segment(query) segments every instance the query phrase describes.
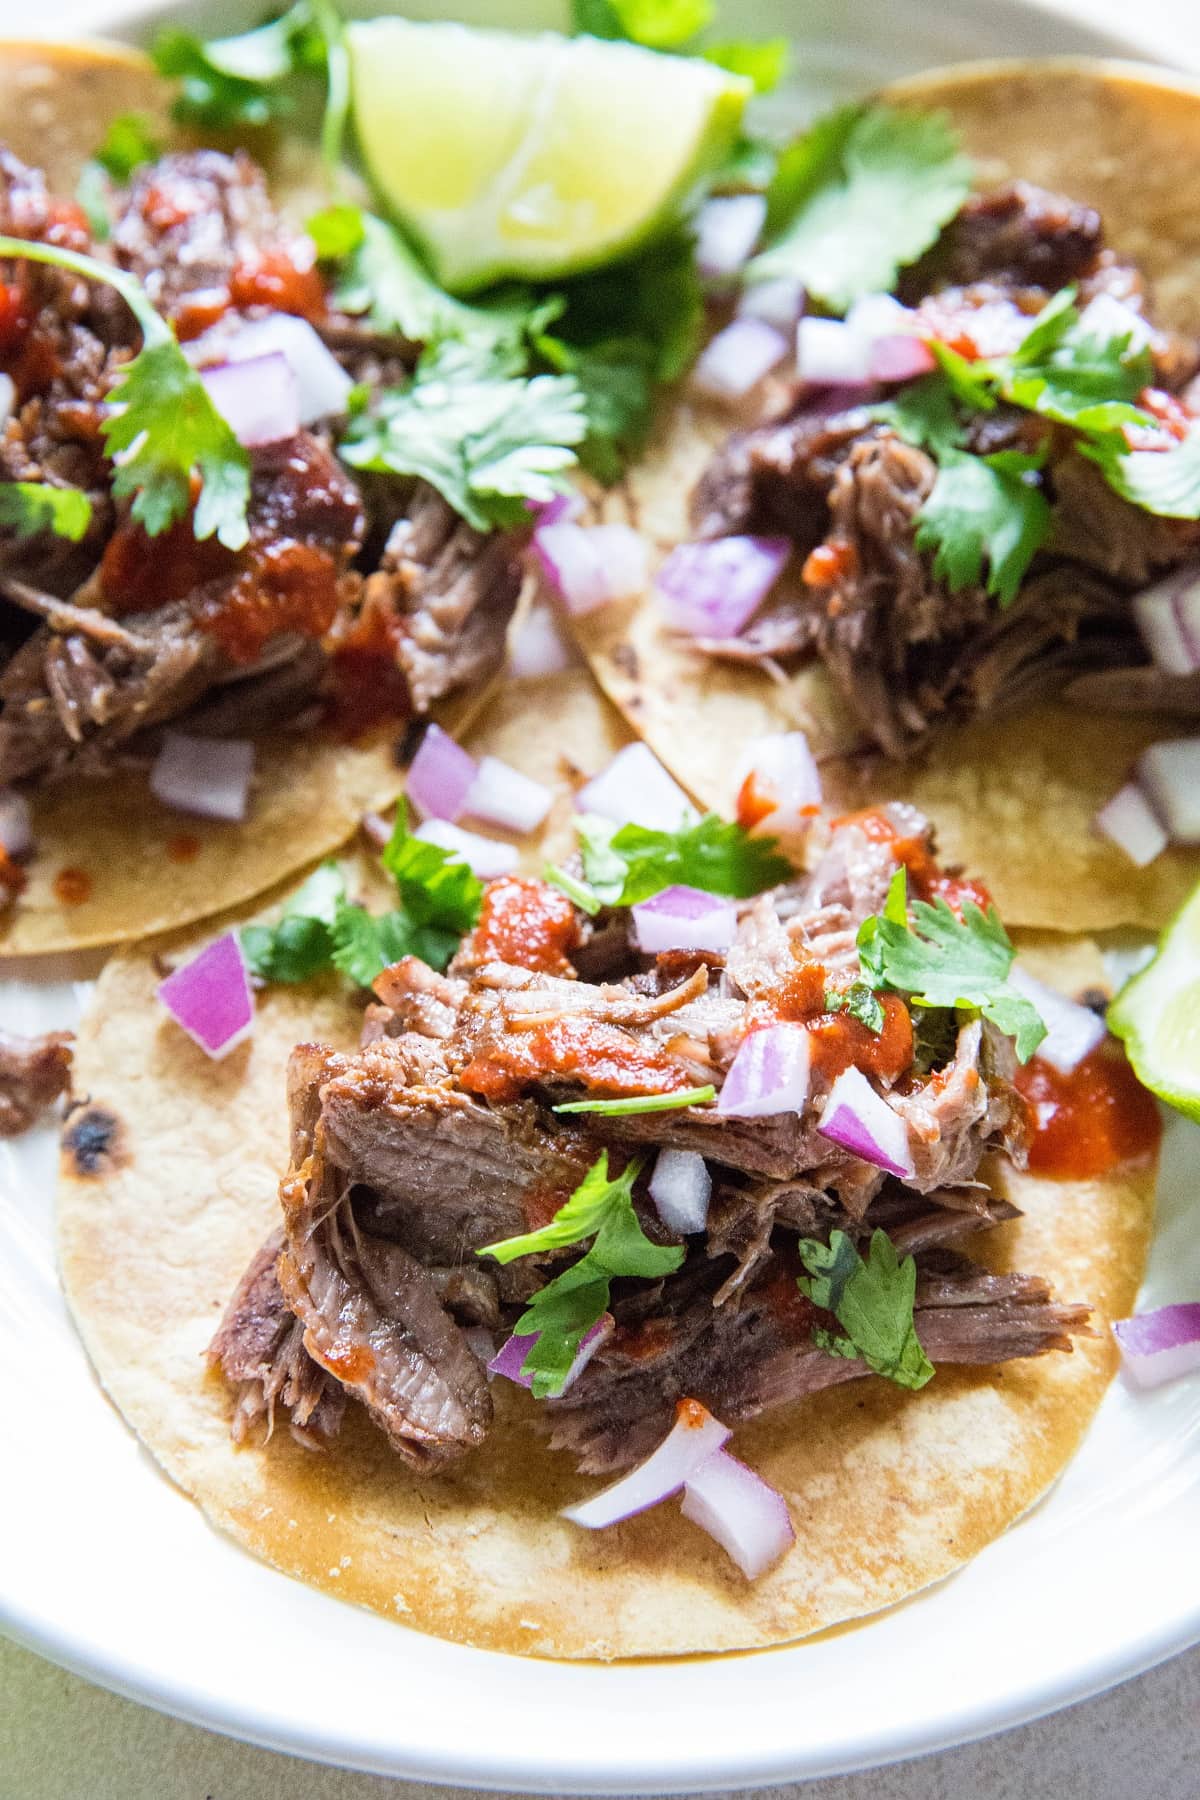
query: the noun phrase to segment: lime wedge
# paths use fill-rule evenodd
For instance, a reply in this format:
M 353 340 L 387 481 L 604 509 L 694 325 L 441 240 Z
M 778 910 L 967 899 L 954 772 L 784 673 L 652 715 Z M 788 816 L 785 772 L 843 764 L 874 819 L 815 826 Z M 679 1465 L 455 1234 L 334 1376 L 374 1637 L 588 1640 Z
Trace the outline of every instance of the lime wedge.
M 594 266 L 638 244 L 685 205 L 700 179 L 724 157 L 736 135 L 751 84 L 703 60 L 661 55 L 629 44 L 546 34 L 531 36 L 385 17 L 348 26 L 355 116 L 361 149 L 375 182 L 400 219 L 422 244 L 439 279 L 453 291 L 469 291 L 501 276 L 558 277 Z
M 1126 984 L 1108 1010 L 1109 1028 L 1124 1040 L 1128 1056 L 1140 1080 L 1163 1100 L 1200 1122 L 1200 885 L 1165 931 L 1153 960 Z

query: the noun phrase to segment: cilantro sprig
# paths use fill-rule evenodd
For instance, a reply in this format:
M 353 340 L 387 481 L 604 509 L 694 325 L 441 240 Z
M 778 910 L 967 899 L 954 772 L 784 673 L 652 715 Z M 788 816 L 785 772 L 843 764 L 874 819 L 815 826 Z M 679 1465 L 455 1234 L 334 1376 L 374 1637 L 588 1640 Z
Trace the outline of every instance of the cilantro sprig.
M 555 1106 L 552 1110 L 557 1114 L 597 1114 L 605 1116 L 623 1116 L 652 1113 L 708 1104 L 716 1099 L 716 1089 L 712 1083 L 664 1094 L 629 1096 L 611 1099 L 596 1099 L 573 1102 Z
M 571 14 L 574 31 L 602 38 L 623 38 L 656 50 L 698 55 L 752 81 L 759 93 L 771 92 L 786 73 L 790 52 L 788 39 L 699 41 L 716 20 L 715 0 L 572 0 Z
M 749 898 L 787 879 L 793 869 L 778 851 L 776 838 L 750 836 L 743 827 L 711 813 L 698 820 L 684 821 L 675 833 L 629 824 L 620 826 L 596 814 L 581 814 L 576 822 L 586 886 L 556 867 L 547 868 L 544 876 L 587 910 L 595 913 L 601 905 L 631 906 L 677 884 L 736 898 Z
M 747 280 L 755 282 L 784 277 L 802 282 L 811 297 L 836 312 L 843 312 L 860 296 L 893 288 L 899 270 L 926 251 L 965 199 L 970 187 L 970 166 L 948 121 L 943 116 L 876 105 L 844 107 L 818 121 L 807 134 L 783 152 L 768 193 L 768 246 L 747 265 Z
M 112 491 L 117 498 L 132 496 L 132 514 L 153 537 L 192 512 L 192 483 L 198 477 L 201 487 L 193 514 L 193 531 L 198 540 L 214 536 L 231 551 L 241 549 L 248 540 L 249 458 L 227 423 L 216 410 L 199 375 L 187 361 L 168 324 L 156 311 L 135 276 L 65 248 L 9 237 L 0 237 L 0 257 L 45 263 L 113 287 L 125 301 L 142 331 L 142 349 L 122 369 L 108 397 L 108 409 L 101 426 L 107 453 L 117 461 Z
M 515 1336 L 536 1335 L 521 1372 L 532 1376 L 532 1391 L 538 1399 L 560 1394 L 582 1339 L 609 1307 L 611 1279 L 621 1277 L 656 1279 L 678 1270 L 684 1259 L 683 1247 L 654 1245 L 644 1232 L 632 1203 L 632 1191 L 642 1164 L 633 1159 L 617 1177 L 609 1178 L 607 1152 L 602 1152 L 573 1194 L 545 1228 L 485 1246 L 476 1253 L 506 1264 L 527 1255 L 542 1255 L 594 1239 L 582 1258 L 540 1289 L 514 1327 Z
M 383 914 L 374 914 L 349 898 L 343 874 L 335 863 L 322 864 L 296 891 L 273 926 L 244 926 L 240 938 L 250 971 L 264 981 L 294 984 L 335 968 L 365 989 L 384 968 L 406 955 L 416 955 L 436 969 L 444 969 L 464 936 L 478 920 L 483 887 L 460 856 L 409 834 L 404 801 L 398 803 L 392 834 L 379 859 L 396 884 L 398 906 Z
M 876 1034 L 881 1032 L 886 1021 L 885 1011 L 877 995 L 868 982 L 855 981 L 843 988 L 827 987 L 824 996 L 826 1010 L 833 1013 L 845 1012 Z
M 869 916 L 860 926 L 857 942 L 862 974 L 872 988 L 897 991 L 919 1008 L 966 1008 L 978 1012 L 1015 1040 L 1018 1059 L 1026 1062 L 1046 1035 L 1046 1027 L 1032 1003 L 1007 981 L 1016 952 L 993 906 L 985 913 L 971 900 L 964 901 L 960 919 L 941 896 L 932 903 L 918 899 L 912 906 L 913 924 L 908 923 L 906 871 L 901 867 L 892 878 L 883 914 Z
M 87 494 L 76 488 L 51 486 L 48 482 L 0 482 L 0 526 L 12 530 L 20 537 L 30 537 L 46 531 L 72 542 L 80 542 L 86 533 L 92 517 L 92 504 Z
M 822 1348 L 835 1355 L 861 1359 L 873 1371 L 910 1390 L 922 1388 L 935 1372 L 917 1337 L 914 1320 L 916 1265 L 911 1255 L 900 1261 L 893 1243 L 882 1229 L 874 1230 L 865 1262 L 846 1233 L 834 1230 L 827 1245 L 812 1239 L 801 1239 L 797 1248 L 809 1275 L 796 1278 L 798 1287 L 815 1305 L 835 1315 L 844 1336 L 816 1327 L 812 1338 Z

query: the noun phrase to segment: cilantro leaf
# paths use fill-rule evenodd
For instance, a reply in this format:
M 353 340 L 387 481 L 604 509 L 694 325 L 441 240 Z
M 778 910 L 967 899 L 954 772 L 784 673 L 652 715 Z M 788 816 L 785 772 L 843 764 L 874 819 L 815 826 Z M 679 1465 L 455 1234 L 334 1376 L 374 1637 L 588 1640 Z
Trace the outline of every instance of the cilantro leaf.
M 828 1246 L 812 1239 L 800 1239 L 798 1250 L 809 1276 L 796 1278 L 800 1290 L 818 1307 L 833 1313 L 846 1336 L 838 1339 L 825 1332 L 814 1332 L 815 1341 L 832 1353 L 861 1359 L 874 1371 L 906 1389 L 921 1389 L 935 1372 L 917 1337 L 913 1314 L 917 1269 L 912 1255 L 900 1262 L 894 1245 L 883 1229 L 873 1232 L 866 1262 L 843 1231 L 833 1231 Z
M 262 127 L 291 110 L 291 99 L 279 91 L 279 83 L 293 70 L 289 14 L 256 32 L 206 44 L 199 36 L 175 27 L 161 28 L 150 51 L 158 73 L 181 84 L 172 106 L 172 116 L 180 123 L 227 131 Z M 258 73 L 242 74 L 224 60 L 232 49 L 234 62 L 249 39 L 257 40 L 251 48 L 260 58 Z
M 144 114 L 129 112 L 114 118 L 109 125 L 101 145 L 94 154 L 93 161 L 99 164 L 113 180 L 122 183 L 127 181 L 137 167 L 158 157 L 162 148 L 149 118 Z
M 371 914 L 362 905 L 346 903 L 338 907 L 330 931 L 332 964 L 361 987 L 368 988 L 382 970 L 407 955 L 416 955 L 438 970 L 444 969 L 458 945 L 460 934 L 415 922 L 403 907 L 378 915 Z
M 391 837 L 379 856 L 384 867 L 394 878 L 401 902 L 414 923 L 454 934 L 457 939 L 474 927 L 479 915 L 483 889 L 480 881 L 459 854 L 409 834 L 405 801 L 399 800 Z
M 85 493 L 73 487 L 56 487 L 44 482 L 2 482 L 0 486 L 0 525 L 14 530 L 21 538 L 46 531 L 72 542 L 79 542 L 86 534 L 92 515 L 91 501 Z
M 546 864 L 542 872 L 542 879 L 561 890 L 581 910 L 593 918 L 601 911 L 603 903 L 589 886 L 568 873 L 558 865 Z
M 768 228 L 776 239 L 748 265 L 747 279 L 757 281 L 785 277 L 802 281 L 810 295 L 836 311 L 844 311 L 862 294 L 891 290 L 900 268 L 920 257 L 967 197 L 971 169 L 947 120 L 942 115 L 907 112 L 879 104 L 868 109 L 844 108 L 817 123 L 804 140 L 783 155 L 768 197 Z
M 918 514 L 915 538 L 917 548 L 934 550 L 934 574 L 946 580 L 952 591 L 981 582 L 987 564 L 986 591 L 1005 605 L 1011 604 L 1034 555 L 1050 535 L 1051 507 L 1043 494 L 1025 478 L 1040 467 L 1043 458 L 1009 450 L 982 457 L 946 450 L 933 488 Z
M 868 983 L 857 981 L 844 988 L 826 988 L 824 1002 L 827 1011 L 834 1012 L 845 1011 L 874 1033 L 881 1032 L 886 1021 L 885 1011 L 875 992 Z
M 0 236 L 0 256 L 46 263 L 114 287 L 129 307 L 142 331 L 142 349 L 122 370 L 108 397 L 108 409 L 101 427 L 108 455 L 119 458 L 112 489 L 117 498 L 133 495 L 132 514 L 153 537 L 192 511 L 192 478 L 198 475 L 202 486 L 193 516 L 193 531 L 198 540 L 214 535 L 230 550 L 240 550 L 248 540 L 249 458 L 226 422 L 216 410 L 200 377 L 188 362 L 169 327 L 153 307 L 139 281 L 129 273 L 77 253 L 43 243 Z
M 759 94 L 771 93 L 786 75 L 790 60 L 790 42 L 784 36 L 761 40 L 732 40 L 706 44 L 700 52 L 704 59 L 735 74 L 749 79 Z
M 711 24 L 715 14 L 714 0 L 609 0 L 623 35 L 634 42 L 659 50 L 677 50 L 688 43 Z
M 630 1096 L 612 1099 L 594 1099 L 554 1106 L 552 1110 L 557 1114 L 599 1114 L 609 1116 L 617 1116 L 652 1113 L 708 1103 L 716 1099 L 716 1089 L 711 1083 L 666 1094 Z
M 595 1239 L 583 1257 L 540 1289 L 514 1327 L 515 1335 L 538 1335 L 521 1371 L 533 1375 L 532 1392 L 541 1399 L 561 1391 L 582 1338 L 608 1308 L 611 1277 L 655 1279 L 678 1270 L 684 1258 L 683 1247 L 654 1245 L 644 1233 L 633 1205 L 631 1190 L 642 1165 L 635 1159 L 615 1178 L 608 1177 L 608 1154 L 604 1151 L 551 1222 L 540 1230 L 488 1245 L 476 1252 L 506 1264 L 526 1255 L 547 1253 Z
M 408 387 L 383 390 L 372 409 L 352 421 L 341 447 L 342 458 L 356 469 L 424 477 L 476 530 L 515 526 L 527 521 L 529 502 L 545 502 L 563 489 L 565 472 L 576 463 L 574 448 L 586 433 L 582 394 L 570 377 L 539 375 L 528 379 L 511 373 L 511 361 L 498 361 L 465 344 L 447 342 L 423 356 Z
M 265 981 L 292 984 L 307 980 L 331 966 L 333 945 L 331 928 L 340 906 L 345 903 L 345 880 L 336 862 L 324 862 L 307 878 L 286 903 L 275 926 L 251 925 L 243 927 L 239 935 L 250 972 Z
M 630 906 L 678 883 L 737 898 L 748 898 L 778 884 L 791 874 L 791 865 L 777 851 L 777 839 L 750 836 L 742 827 L 711 813 L 696 822 L 684 822 L 678 832 L 657 831 L 633 824 L 618 827 L 594 815 L 582 814 L 577 825 L 586 879 L 598 898 L 609 905 Z
M 961 920 L 943 899 L 914 902 L 912 927 L 898 913 L 906 892 L 905 870 L 900 869 L 892 880 L 886 913 L 867 918 L 859 928 L 858 947 L 863 975 L 874 988 L 886 988 L 907 995 L 920 1007 L 975 1008 L 1015 1040 L 1019 1059 L 1026 1062 L 1046 1035 L 1046 1027 L 1031 1002 L 1007 982 L 1016 952 L 993 906 L 985 914 L 972 900 L 964 901 Z
M 1191 519 L 1200 518 L 1200 431 L 1193 428 L 1177 448 L 1159 451 L 1129 450 L 1124 439 L 1116 435 L 1080 445 L 1080 453 L 1099 466 L 1108 485 L 1123 498 L 1157 516 Z
M 937 458 L 962 446 L 966 440 L 966 432 L 958 416 L 954 390 L 944 374 L 934 373 L 899 388 L 891 400 L 871 408 L 871 418 L 889 426 L 907 442 L 927 450 Z
M 1153 365 L 1149 347 L 1132 348 L 1132 330 L 1105 340 L 1087 330 L 1074 304 L 1074 290 L 1067 287 L 1054 296 L 1034 321 L 1030 331 L 1009 360 L 1000 365 L 999 385 L 1002 396 L 1010 403 L 1086 433 L 1114 432 L 1127 424 L 1152 423 L 1145 411 L 1132 403 L 1153 380 Z

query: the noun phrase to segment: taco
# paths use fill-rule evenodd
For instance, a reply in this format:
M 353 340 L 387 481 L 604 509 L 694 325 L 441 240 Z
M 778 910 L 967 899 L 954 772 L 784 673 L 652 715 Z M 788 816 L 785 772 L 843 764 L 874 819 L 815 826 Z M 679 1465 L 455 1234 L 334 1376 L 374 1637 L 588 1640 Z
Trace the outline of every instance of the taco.
M 432 713 L 457 728 L 480 706 L 498 669 L 523 576 L 520 532 L 467 521 L 430 483 L 410 475 L 358 474 L 336 454 L 348 407 L 408 375 L 418 349 L 394 321 L 385 329 L 343 309 L 304 229 L 319 187 L 301 141 L 243 132 L 257 150 L 208 148 L 168 119 L 169 87 L 142 57 L 99 46 L 0 46 L 5 149 L 0 167 L 0 235 L 31 247 L 4 260 L 0 342 L 0 902 L 0 952 L 15 954 L 119 941 L 177 925 L 248 898 L 346 840 L 364 810 L 391 801 L 404 781 L 396 744 L 409 724 Z
M 1100 1027 L 1069 1077 L 1031 1056 L 1048 981 L 1093 1000 L 1104 970 L 1087 940 L 1031 942 L 1014 986 L 1011 947 L 979 884 L 941 871 L 923 818 L 893 806 L 816 829 L 812 874 L 796 876 L 769 847 L 711 819 L 670 831 L 586 825 L 581 861 L 488 884 L 444 974 L 409 954 L 379 972 L 368 1000 L 327 976 L 262 993 L 250 1038 L 222 1062 L 208 1060 L 155 1005 L 163 967 L 194 955 L 194 936 L 113 956 L 78 1039 L 76 1089 L 90 1097 L 67 1118 L 59 1206 L 60 1261 L 70 1305 L 106 1390 L 161 1465 L 218 1527 L 279 1568 L 418 1629 L 483 1647 L 561 1658 L 688 1654 L 777 1644 L 895 1603 L 960 1566 L 1033 1503 L 1073 1453 L 1114 1371 L 1109 1320 L 1130 1308 L 1148 1248 L 1158 1116 Z M 530 774 L 591 776 L 616 746 L 611 723 L 576 673 L 542 687 L 545 729 L 521 706 L 475 748 L 510 747 L 514 720 Z M 683 882 L 703 862 L 710 906 L 704 929 L 663 883 L 664 856 Z M 597 1487 L 643 1468 L 641 1497 L 598 1501 L 609 1528 L 595 1530 Z M 954 1004 L 918 1007 L 913 992 L 937 974 Z M 568 856 L 561 811 L 536 860 Z M 687 1463 L 697 1433 L 720 1462 Z M 906 951 L 924 960 L 920 975 L 886 960 Z M 688 1480 L 683 1517 L 663 1498 Z M 661 890 L 647 912 L 622 902 Z
M 698 376 L 660 419 L 654 444 L 601 511 L 636 525 L 663 559 L 662 589 L 587 614 L 576 628 L 601 684 L 661 757 L 708 805 L 733 808 L 736 745 L 757 734 L 803 729 L 822 764 L 827 792 L 851 807 L 881 796 L 908 799 L 937 818 L 945 854 L 992 870 L 997 901 L 1009 922 L 1066 930 L 1164 922 L 1197 878 L 1186 752 L 1150 748 L 1186 735 L 1200 705 L 1200 669 L 1189 637 L 1200 529 L 1195 416 L 1200 345 L 1195 189 L 1200 177 L 1200 91 L 1183 79 L 1098 64 L 1031 63 L 949 70 L 897 85 L 874 107 L 834 114 L 784 156 L 767 199 L 764 245 L 746 266 L 738 314 L 701 357 Z M 804 284 L 798 363 L 787 354 Z M 1145 830 L 1132 836 L 1119 815 L 1130 807 Z M 947 127 L 973 162 L 969 176 Z

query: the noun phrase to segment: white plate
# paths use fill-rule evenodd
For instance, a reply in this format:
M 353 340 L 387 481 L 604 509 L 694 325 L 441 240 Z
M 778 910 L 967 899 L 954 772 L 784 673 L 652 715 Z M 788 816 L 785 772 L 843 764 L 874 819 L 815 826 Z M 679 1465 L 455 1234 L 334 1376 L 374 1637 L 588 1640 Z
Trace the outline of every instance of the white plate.
M 871 1623 L 788 1649 L 698 1662 L 605 1668 L 525 1662 L 436 1642 L 307 1590 L 255 1563 L 207 1527 L 197 1510 L 158 1473 L 99 1392 L 64 1308 L 55 1277 L 51 1208 L 54 1137 L 49 1130 L 0 1149 L 0 1365 L 5 1371 L 5 1472 L 0 1484 L 0 1615 L 14 1636 L 87 1677 L 189 1720 L 293 1753 L 384 1773 L 456 1784 L 576 1792 L 694 1791 L 828 1774 L 924 1752 L 1019 1722 L 1086 1696 L 1200 1639 L 1200 1587 L 1195 1576 L 1200 1470 L 1200 1381 L 1139 1397 L 1117 1382 L 1075 1463 L 1045 1502 L 956 1578 Z M 1009 0 L 845 6 L 844 0 L 767 0 L 753 6 L 726 1 L 726 19 L 740 31 L 788 30 L 800 14 L 798 57 L 806 103 L 952 57 L 1120 49 L 1110 40 Z M 1160 1223 L 1144 1300 L 1153 1303 L 1200 1294 L 1200 1243 L 1189 1215 L 1199 1140 L 1177 1121 L 1168 1136 Z M 65 965 L 0 984 L 0 1021 L 17 1031 L 70 1022 L 80 996 Z M 91 32 L 146 22 L 91 3 L 80 16 Z M 554 22 L 551 14 L 526 6 L 516 22 Z M 236 7 L 206 13 L 235 21 Z

